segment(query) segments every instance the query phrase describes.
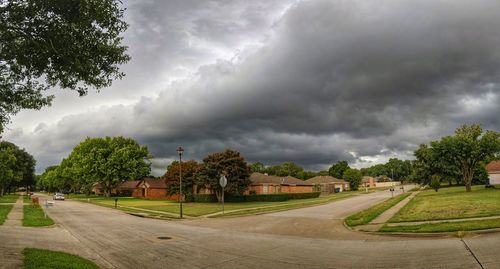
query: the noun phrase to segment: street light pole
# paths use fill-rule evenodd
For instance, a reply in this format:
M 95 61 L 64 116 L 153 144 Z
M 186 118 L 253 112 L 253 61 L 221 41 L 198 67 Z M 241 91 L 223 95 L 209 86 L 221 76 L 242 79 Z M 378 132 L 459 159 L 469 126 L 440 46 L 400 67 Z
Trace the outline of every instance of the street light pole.
M 183 216 L 183 209 L 182 205 L 183 201 L 182 182 L 182 155 L 184 151 L 185 150 L 181 147 L 180 146 L 177 150 L 177 152 L 179 156 L 179 162 L 180 160 L 179 167 L 179 174 L 180 192 L 179 200 L 180 202 L 180 217 L 182 220 Z

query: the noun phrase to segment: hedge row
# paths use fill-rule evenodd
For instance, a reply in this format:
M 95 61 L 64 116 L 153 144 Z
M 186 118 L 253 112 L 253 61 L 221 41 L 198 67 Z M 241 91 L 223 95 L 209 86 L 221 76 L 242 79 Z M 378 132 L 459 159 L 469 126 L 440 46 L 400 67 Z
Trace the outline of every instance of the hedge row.
M 284 193 L 270 194 L 248 195 L 225 195 L 225 202 L 256 202 L 260 201 L 264 202 L 285 201 L 292 199 L 303 199 L 316 198 L 320 196 L 320 192 L 314 192 L 310 193 Z M 185 202 L 195 202 L 204 203 L 217 202 L 217 197 L 213 194 L 190 194 L 185 196 Z

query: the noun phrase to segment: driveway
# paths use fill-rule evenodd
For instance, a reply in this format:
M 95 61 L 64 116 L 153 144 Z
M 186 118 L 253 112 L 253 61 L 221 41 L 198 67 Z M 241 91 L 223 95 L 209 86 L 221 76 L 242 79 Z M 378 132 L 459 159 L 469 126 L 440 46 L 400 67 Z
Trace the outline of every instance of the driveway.
M 238 218 L 171 221 L 155 220 L 131 216 L 122 212 L 89 204 L 71 201 L 58 201 L 54 207 L 49 209 L 50 216 L 58 223 L 56 227 L 36 229 L 0 227 L 0 251 L 16 251 L 28 246 L 34 246 L 75 253 L 93 260 L 103 268 L 320 268 L 481 268 L 479 262 L 486 268 L 500 268 L 500 259 L 497 252 L 500 244 L 500 234 L 488 234 L 462 240 L 453 237 L 423 239 L 370 235 L 349 231 L 342 226 L 340 219 L 351 213 L 390 196 L 389 191 L 369 194 L 318 206 L 263 215 Z M 163 241 L 157 237 L 172 237 Z M 466 248 L 464 242 L 470 247 L 471 251 Z

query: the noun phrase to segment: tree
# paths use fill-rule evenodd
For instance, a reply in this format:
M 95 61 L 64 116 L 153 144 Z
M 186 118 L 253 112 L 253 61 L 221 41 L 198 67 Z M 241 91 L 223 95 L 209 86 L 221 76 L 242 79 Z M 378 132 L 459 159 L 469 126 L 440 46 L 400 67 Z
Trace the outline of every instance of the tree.
M 147 146 L 140 146 L 137 142 L 130 138 L 119 136 L 117 137 L 93 138 L 88 138 L 74 148 L 69 157 L 74 168 L 71 173 L 83 183 L 88 186 L 94 183 L 100 183 L 103 187 L 105 195 L 109 197 L 112 189 L 124 180 L 138 179 L 148 175 L 151 169 L 150 156 Z
M 463 125 L 457 129 L 454 136 L 447 136 L 438 141 L 431 142 L 432 150 L 439 162 L 448 166 L 454 166 L 460 170 L 467 192 L 471 192 L 471 185 L 475 172 L 482 163 L 500 152 L 500 133 L 489 131 L 483 132 L 481 126 L 477 124 L 471 125 Z
M 304 169 L 296 164 L 291 162 L 286 162 L 280 165 L 271 166 L 265 169 L 265 172 L 269 174 L 269 175 L 282 176 L 287 176 L 298 177 L 300 173 L 304 171 Z
M 441 184 L 440 180 L 440 176 L 436 175 L 432 175 L 434 176 L 431 176 L 431 180 L 429 186 L 437 192 L 438 192 L 439 189 Z
M 349 182 L 351 190 L 357 190 L 361 182 L 362 178 L 362 174 L 359 169 L 349 168 L 344 172 L 343 179 Z
M 227 185 L 225 188 L 225 193 L 236 195 L 241 195 L 247 189 L 251 182 L 249 178 L 250 169 L 244 159 L 239 152 L 228 149 L 224 151 L 211 154 L 203 159 L 203 168 L 200 174 L 200 184 L 211 187 L 215 192 L 218 199 L 221 200 L 222 189 L 219 184 L 219 179 L 221 175 L 225 175 L 227 179 Z
M 335 164 L 334 164 L 329 168 L 328 173 L 331 176 L 340 179 L 343 177 L 345 171 L 349 169 L 350 168 L 347 162 L 348 161 L 340 161 Z
M 0 0 L 0 134 L 12 115 L 23 109 L 37 109 L 50 104 L 54 97 L 45 95 L 43 91 L 56 86 L 65 89 L 76 90 L 81 96 L 86 94 L 89 87 L 100 89 L 111 85 L 113 80 L 122 78 L 124 74 L 119 71 L 119 65 L 128 62 L 130 58 L 125 52 L 127 48 L 121 44 L 123 38 L 119 35 L 129 26 L 122 20 L 124 10 L 119 7 L 120 0 L 89 1 L 83 0 L 53 1 L 14 0 Z
M 252 172 L 257 172 L 261 173 L 265 172 L 265 166 L 264 164 L 260 162 L 257 162 L 250 165 L 250 167 Z
M 16 161 L 15 155 L 12 149 L 8 148 L 6 149 L 0 149 L 0 196 L 3 196 L 5 191 L 6 186 L 12 181 L 17 179 L 18 175 L 14 169 L 14 168 Z
M 182 168 L 182 174 L 183 194 L 192 194 L 194 186 L 198 185 L 198 176 L 202 168 L 202 166 L 193 160 L 191 160 L 182 162 L 182 167 L 178 161 L 174 161 L 168 168 L 167 172 L 163 175 L 162 179 L 166 180 L 167 188 L 167 193 L 170 195 L 174 194 L 178 194 L 180 189 L 179 186 L 180 168 Z
M 14 188 L 22 186 L 27 187 L 34 184 L 34 171 L 36 163 L 33 157 L 23 149 L 12 143 L 7 141 L 0 141 L 0 150 L 7 150 L 11 152 L 14 156 L 15 162 L 10 165 L 10 169 L 13 171 L 14 175 L 8 180 L 4 180 L 4 187 L 10 192 L 11 188 Z

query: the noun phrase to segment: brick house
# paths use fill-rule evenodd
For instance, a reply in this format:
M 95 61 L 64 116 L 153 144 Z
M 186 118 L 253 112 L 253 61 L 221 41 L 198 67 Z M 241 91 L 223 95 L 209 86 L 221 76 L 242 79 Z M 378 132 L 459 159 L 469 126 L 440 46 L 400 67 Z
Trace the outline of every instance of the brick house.
M 370 176 L 363 176 L 362 181 L 362 186 L 365 187 L 375 187 L 376 185 L 376 179 L 374 177 Z
M 171 199 L 176 200 L 172 197 L 167 195 L 167 187 L 165 179 L 143 178 L 139 183 L 136 190 L 133 196 L 134 198 L 157 199 Z
M 349 189 L 349 183 L 346 181 L 330 176 L 317 176 L 306 180 L 306 182 L 311 183 L 314 187 L 315 192 L 316 191 L 320 191 L 322 195 L 327 194 L 335 193 L 336 189 L 340 192 L 344 191 Z
M 126 180 L 121 183 L 115 188 L 111 189 L 111 193 L 114 197 L 115 195 L 122 196 L 133 196 L 133 194 L 136 190 L 137 186 L 138 185 L 140 181 L 138 180 Z M 104 189 L 101 183 L 95 183 L 92 187 L 92 192 L 93 192 L 97 195 L 104 195 Z
M 251 183 L 247 192 L 248 193 L 262 194 L 283 193 L 302 193 L 313 192 L 313 186 L 312 184 L 296 178 L 290 176 L 282 177 L 276 176 L 272 176 L 265 174 L 255 172 L 250 175 L 250 179 Z
M 498 161 L 493 161 L 489 163 L 486 167 L 489 177 L 489 184 L 492 185 L 499 185 L 500 183 L 500 160 L 496 160 Z

